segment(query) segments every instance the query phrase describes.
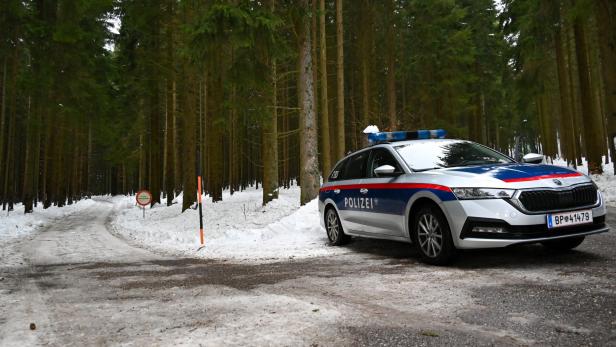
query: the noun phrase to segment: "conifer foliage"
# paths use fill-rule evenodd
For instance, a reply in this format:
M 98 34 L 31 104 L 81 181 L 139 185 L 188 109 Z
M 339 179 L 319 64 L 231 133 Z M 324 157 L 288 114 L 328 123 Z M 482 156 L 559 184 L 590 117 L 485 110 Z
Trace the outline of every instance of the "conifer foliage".
M 608 0 L 506 0 L 495 3 L 491 0 L 360 0 L 353 2 L 338 0 L 206 0 L 5 0 L 0 2 L 0 199 L 5 210 L 22 201 L 28 213 L 37 204 L 61 206 L 88 196 L 100 194 L 128 194 L 144 188 L 153 192 L 153 204 L 170 203 L 183 191 L 182 207 L 187 210 L 196 200 L 196 166 L 202 167 L 205 191 L 214 202 L 222 200 L 224 188 L 232 193 L 254 186 L 263 187 L 263 205 L 277 198 L 278 190 L 296 183 L 302 188 L 301 203 L 306 203 L 317 196 L 320 181 L 343 155 L 365 144 L 361 131 L 368 123 L 391 129 L 446 128 L 451 137 L 468 138 L 512 154 L 521 143 L 526 151 L 540 151 L 550 158 L 562 157 L 575 167 L 586 157 L 592 173 L 601 173 L 603 159 L 616 160 L 616 4 Z

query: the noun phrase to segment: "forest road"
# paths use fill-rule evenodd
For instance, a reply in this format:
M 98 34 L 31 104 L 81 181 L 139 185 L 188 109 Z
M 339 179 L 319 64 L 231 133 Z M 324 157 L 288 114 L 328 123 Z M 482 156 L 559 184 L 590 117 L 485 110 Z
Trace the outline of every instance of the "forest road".
M 106 224 L 114 213 L 112 204 L 101 201 L 81 213 L 59 220 L 40 232 L 5 245 L 0 271 L 0 346 L 49 345 L 53 346 L 118 345 L 154 346 L 159 345 L 278 345 L 291 346 L 390 345 L 394 346 L 423 345 L 616 345 L 616 231 L 590 237 L 576 250 L 563 254 L 549 253 L 536 244 L 509 249 L 465 252 L 452 267 L 434 267 L 421 264 L 406 244 L 358 239 L 348 245 L 354 252 L 336 256 L 263 263 L 236 263 L 164 256 L 134 247 L 110 233 Z M 611 208 L 607 222 L 616 228 L 616 208 Z

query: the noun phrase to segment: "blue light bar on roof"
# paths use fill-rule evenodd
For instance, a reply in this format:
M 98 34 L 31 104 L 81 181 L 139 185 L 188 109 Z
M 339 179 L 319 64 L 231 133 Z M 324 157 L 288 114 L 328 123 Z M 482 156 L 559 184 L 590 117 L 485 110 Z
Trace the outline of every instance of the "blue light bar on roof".
M 443 129 L 437 129 L 433 130 L 428 130 L 406 131 L 384 132 L 368 133 L 368 141 L 373 144 L 379 142 L 389 142 L 410 140 L 425 139 L 440 139 L 445 138 L 447 132 Z

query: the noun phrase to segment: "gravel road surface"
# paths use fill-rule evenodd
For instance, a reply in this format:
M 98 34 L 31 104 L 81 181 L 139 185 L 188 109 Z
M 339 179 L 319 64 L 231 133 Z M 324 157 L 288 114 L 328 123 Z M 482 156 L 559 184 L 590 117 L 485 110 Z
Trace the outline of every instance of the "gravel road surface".
M 107 224 L 113 213 L 113 205 L 102 201 L 82 213 L 64 218 L 34 235 L 3 245 L 0 267 L 0 346 L 48 345 L 53 346 L 114 345 L 204 345 L 368 346 L 517 345 L 616 345 L 616 231 L 589 237 L 577 250 L 562 254 L 551 253 L 536 244 L 507 249 L 465 252 L 454 266 L 444 268 L 422 265 L 407 244 L 368 240 L 356 240 L 348 246 L 355 252 L 329 257 L 289 260 L 264 264 L 213 262 L 162 255 L 134 247 L 110 233 Z M 616 228 L 616 208 L 610 208 L 607 222 Z

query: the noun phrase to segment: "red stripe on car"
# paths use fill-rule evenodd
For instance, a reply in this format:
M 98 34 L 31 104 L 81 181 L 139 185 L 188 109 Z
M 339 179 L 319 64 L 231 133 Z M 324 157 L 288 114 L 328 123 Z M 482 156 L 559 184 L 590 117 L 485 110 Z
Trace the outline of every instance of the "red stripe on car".
M 567 174 L 559 174 L 541 175 L 528 177 L 516 178 L 502 179 L 503 181 L 511 183 L 511 182 L 515 182 L 532 181 L 545 179 L 556 178 L 562 178 L 577 177 L 583 175 L 580 173 L 569 173 Z
M 339 189 L 341 190 L 358 189 L 421 189 L 430 189 L 451 192 L 450 188 L 445 186 L 434 184 L 410 183 L 384 183 L 382 184 L 375 183 L 371 184 L 361 184 L 341 185 L 322 187 L 320 190 L 321 192 Z

